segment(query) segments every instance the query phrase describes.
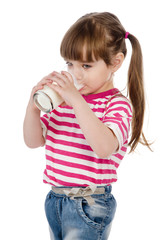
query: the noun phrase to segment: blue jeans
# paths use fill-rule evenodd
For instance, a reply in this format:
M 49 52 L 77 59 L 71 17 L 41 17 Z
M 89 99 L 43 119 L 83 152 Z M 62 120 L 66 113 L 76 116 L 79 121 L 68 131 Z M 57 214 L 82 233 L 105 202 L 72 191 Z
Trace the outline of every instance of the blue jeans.
M 48 220 L 50 228 L 51 236 L 51 240 L 107 240 L 110 232 L 112 221 L 113 220 L 116 208 L 116 201 L 114 197 L 111 193 L 112 186 L 105 186 L 105 194 L 91 195 L 95 199 L 95 204 L 90 206 L 86 200 L 82 197 L 75 198 L 74 201 L 64 194 L 59 194 L 55 193 L 51 190 L 48 194 L 46 198 L 45 205 L 46 216 Z

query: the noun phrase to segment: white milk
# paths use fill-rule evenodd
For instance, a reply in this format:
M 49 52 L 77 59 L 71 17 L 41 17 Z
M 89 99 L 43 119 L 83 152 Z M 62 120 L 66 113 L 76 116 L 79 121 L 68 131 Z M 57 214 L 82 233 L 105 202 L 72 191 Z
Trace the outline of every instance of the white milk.
M 33 99 L 34 97 L 34 101 L 37 107 L 44 112 L 48 113 L 60 105 L 64 101 L 58 93 L 46 85 L 43 86 L 45 87 L 41 90 L 39 90 L 34 94 Z M 82 88 L 84 86 L 82 85 L 77 83 L 76 78 L 72 76 L 74 80 L 74 84 L 77 89 L 78 90 Z

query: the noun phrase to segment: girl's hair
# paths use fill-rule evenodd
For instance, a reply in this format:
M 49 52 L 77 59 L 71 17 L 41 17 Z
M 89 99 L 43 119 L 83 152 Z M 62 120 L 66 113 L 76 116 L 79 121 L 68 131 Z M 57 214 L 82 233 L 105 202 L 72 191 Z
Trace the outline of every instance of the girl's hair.
M 116 16 L 108 12 L 103 12 L 101 13 L 91 13 L 84 16 L 77 20 L 70 28 L 66 33 L 62 41 L 60 50 L 62 58 L 66 59 L 90 62 L 94 60 L 103 59 L 107 65 L 112 65 L 112 59 L 117 53 L 121 52 L 126 56 L 127 52 L 125 38 L 126 31 L 119 20 Z M 133 111 L 132 128 L 132 133 L 131 138 L 129 144 L 131 148 L 130 152 L 134 151 L 139 141 L 150 148 L 149 144 L 146 139 L 142 131 L 144 117 L 145 103 L 144 89 L 143 76 L 143 71 L 142 54 L 140 45 L 137 39 L 131 34 L 127 35 L 131 43 L 132 47 L 132 54 L 129 68 L 128 73 L 128 91 L 130 100 L 132 104 Z M 84 51 L 83 51 L 85 46 L 85 56 L 83 55 Z

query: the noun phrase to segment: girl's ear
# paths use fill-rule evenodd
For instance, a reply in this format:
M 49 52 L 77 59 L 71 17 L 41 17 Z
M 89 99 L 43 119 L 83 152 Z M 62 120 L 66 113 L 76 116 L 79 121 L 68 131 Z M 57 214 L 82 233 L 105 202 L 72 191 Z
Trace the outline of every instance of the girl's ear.
M 120 52 L 121 53 L 119 53 L 115 56 L 113 57 L 112 62 L 112 71 L 115 72 L 120 68 L 124 60 L 124 54 Z

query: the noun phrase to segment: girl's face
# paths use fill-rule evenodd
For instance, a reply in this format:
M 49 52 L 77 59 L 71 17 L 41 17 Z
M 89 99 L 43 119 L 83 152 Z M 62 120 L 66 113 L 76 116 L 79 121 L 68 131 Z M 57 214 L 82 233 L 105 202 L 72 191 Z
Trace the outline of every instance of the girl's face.
M 97 60 L 92 61 L 94 62 L 86 62 L 84 61 L 82 62 L 74 60 L 66 60 L 66 63 L 68 67 L 68 71 L 74 75 L 77 80 L 78 83 L 83 85 L 82 89 L 80 91 L 81 94 L 85 95 L 94 94 L 106 91 L 113 88 L 113 82 L 112 75 L 113 71 L 112 70 L 112 66 L 107 66 L 105 62 L 101 59 Z

